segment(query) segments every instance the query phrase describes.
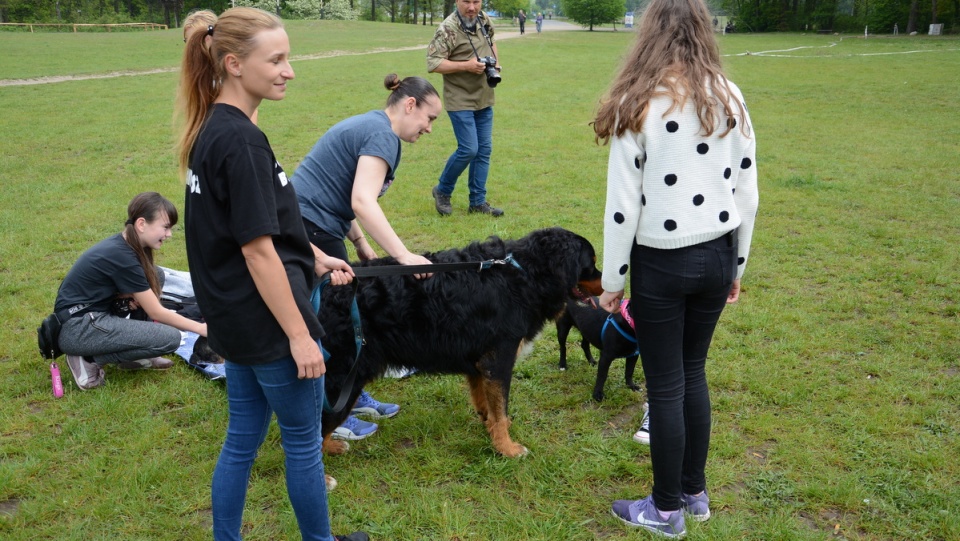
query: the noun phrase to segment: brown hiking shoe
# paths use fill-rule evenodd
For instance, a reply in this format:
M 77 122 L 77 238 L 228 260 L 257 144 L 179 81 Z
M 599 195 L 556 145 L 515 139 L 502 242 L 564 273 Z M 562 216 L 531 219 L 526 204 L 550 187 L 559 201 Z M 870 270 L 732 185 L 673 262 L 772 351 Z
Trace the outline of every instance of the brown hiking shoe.
M 440 193 L 437 187 L 434 187 L 432 191 L 433 198 L 435 199 L 435 205 L 436 209 L 441 216 L 446 216 L 452 214 L 451 196 Z
M 488 214 L 494 217 L 498 217 L 504 214 L 503 210 L 499 208 L 493 207 L 487 202 L 485 202 L 480 205 L 474 206 L 470 206 L 468 210 L 469 213 L 477 213 Z

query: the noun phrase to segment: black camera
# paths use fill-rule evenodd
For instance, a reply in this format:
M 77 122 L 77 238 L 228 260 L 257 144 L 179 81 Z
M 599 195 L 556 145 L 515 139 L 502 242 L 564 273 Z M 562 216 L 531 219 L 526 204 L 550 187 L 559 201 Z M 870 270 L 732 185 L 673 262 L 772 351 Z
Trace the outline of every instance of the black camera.
M 110 308 L 110 313 L 115 316 L 122 318 L 128 317 L 133 311 L 130 302 L 131 299 L 127 297 L 117 297 L 112 300 Z
M 491 56 L 488 56 L 477 59 L 485 64 L 485 73 L 488 85 L 492 88 L 496 87 L 501 82 L 501 76 L 496 68 L 497 62 L 496 58 Z

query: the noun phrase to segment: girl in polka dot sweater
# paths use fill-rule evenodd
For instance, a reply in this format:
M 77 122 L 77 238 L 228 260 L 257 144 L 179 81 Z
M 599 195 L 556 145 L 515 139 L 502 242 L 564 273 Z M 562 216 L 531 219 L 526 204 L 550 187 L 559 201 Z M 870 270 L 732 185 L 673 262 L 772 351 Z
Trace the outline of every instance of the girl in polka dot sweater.
M 739 88 L 723 76 L 718 48 L 704 0 L 652 0 L 639 23 L 637 40 L 598 111 L 594 124 L 597 140 L 610 143 L 604 228 L 604 254 L 601 305 L 610 312 L 618 311 L 628 275 L 632 297 L 629 309 L 634 320 L 648 394 L 653 487 L 651 496 L 640 500 L 619 500 L 613 503 L 612 514 L 626 523 L 673 537 L 685 533 L 684 518 L 706 521 L 710 513 L 704 472 L 710 440 L 710 402 L 705 373 L 705 363 L 710 342 L 724 305 L 739 299 L 740 280 L 747 262 L 758 203 L 755 140 L 751 122 Z

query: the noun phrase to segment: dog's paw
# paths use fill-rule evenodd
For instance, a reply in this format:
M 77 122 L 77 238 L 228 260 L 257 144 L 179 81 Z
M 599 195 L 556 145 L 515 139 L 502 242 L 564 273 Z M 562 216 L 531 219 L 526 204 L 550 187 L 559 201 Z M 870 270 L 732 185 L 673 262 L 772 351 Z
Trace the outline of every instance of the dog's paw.
M 510 458 L 517 458 L 522 457 L 529 454 L 529 450 L 524 446 L 514 442 L 512 442 L 506 450 L 502 450 L 501 453 L 504 456 Z
M 601 391 L 599 392 L 594 392 L 592 395 L 593 399 L 598 402 L 602 402 L 603 401 L 605 397 L 604 393 Z
M 627 387 L 632 390 L 635 391 L 640 391 L 641 387 L 638 385 L 634 383 L 630 382 L 631 383 L 627 383 Z
M 339 440 L 325 439 L 322 445 L 322 453 L 325 455 L 338 455 L 345 454 L 349 449 L 349 443 L 345 441 Z

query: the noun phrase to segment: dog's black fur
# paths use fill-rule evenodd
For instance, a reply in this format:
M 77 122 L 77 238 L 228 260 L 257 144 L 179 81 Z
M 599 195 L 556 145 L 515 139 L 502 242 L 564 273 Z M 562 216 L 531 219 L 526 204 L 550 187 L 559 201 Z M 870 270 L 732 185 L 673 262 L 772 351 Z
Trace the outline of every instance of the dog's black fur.
M 212 350 L 206 337 L 201 336 L 197 338 L 194 344 L 192 362 L 195 364 L 223 364 L 224 360 L 221 356 Z
M 510 439 L 507 412 L 512 373 L 522 342 L 534 340 L 547 321 L 558 318 L 568 297 L 602 292 L 594 248 L 585 238 L 561 228 L 537 230 L 519 240 L 502 240 L 495 236 L 459 249 L 423 254 L 434 263 L 500 260 L 511 254 L 521 268 L 506 264 L 479 271 L 439 272 L 421 281 L 409 276 L 360 277 L 357 298 L 365 341 L 358 362 L 356 380 L 349 392 L 348 404 L 353 404 L 365 384 L 381 376 L 388 367 L 414 368 L 423 373 L 466 374 L 473 402 L 491 437 L 496 451 L 511 458 L 525 454 L 528 449 Z M 322 342 L 331 355 L 327 364 L 326 389 L 331 404 L 337 400 L 355 356 L 354 334 L 349 313 L 352 286 L 326 287 L 323 292 L 319 319 L 328 333 Z M 329 433 L 343 422 L 351 409 L 347 406 L 342 412 L 324 412 L 322 422 L 326 451 L 338 453 L 339 442 L 330 442 Z M 390 257 L 356 264 L 360 266 L 396 265 Z
M 595 297 L 590 303 L 577 299 L 569 299 L 566 304 L 566 311 L 556 322 L 556 326 L 560 353 L 559 368 L 564 371 L 567 365 L 566 360 L 566 339 L 572 327 L 578 329 L 581 335 L 581 346 L 588 362 L 592 365 L 597 364 L 591 353 L 590 345 L 600 349 L 600 359 L 595 386 L 592 395 L 596 401 L 602 401 L 604 397 L 603 391 L 612 360 L 619 358 L 626 358 L 625 371 L 626 386 L 635 391 L 641 390 L 634 382 L 633 377 L 638 358 L 636 343 L 629 340 L 612 327 L 613 322 L 626 332 L 631 333 L 632 329 L 620 313 L 613 315 L 613 320 L 604 333 L 604 326 L 610 314 L 598 306 L 598 301 Z

